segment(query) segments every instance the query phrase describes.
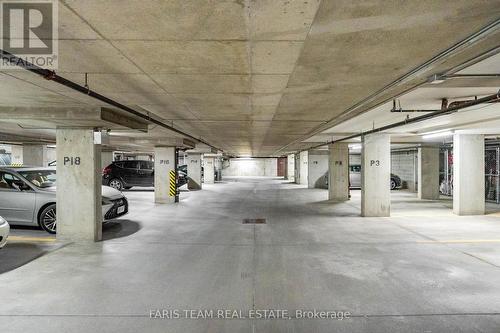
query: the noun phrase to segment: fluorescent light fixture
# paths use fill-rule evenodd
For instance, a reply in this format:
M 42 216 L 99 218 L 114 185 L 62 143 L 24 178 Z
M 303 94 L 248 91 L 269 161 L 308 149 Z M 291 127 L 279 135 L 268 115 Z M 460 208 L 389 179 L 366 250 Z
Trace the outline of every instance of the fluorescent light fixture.
M 445 137 L 453 135 L 453 132 L 451 131 L 444 131 L 442 132 L 438 132 L 427 134 L 422 135 L 422 138 L 425 140 L 434 138 Z
M 349 148 L 352 149 L 361 149 L 362 147 L 362 145 L 360 144 L 353 144 L 349 145 Z

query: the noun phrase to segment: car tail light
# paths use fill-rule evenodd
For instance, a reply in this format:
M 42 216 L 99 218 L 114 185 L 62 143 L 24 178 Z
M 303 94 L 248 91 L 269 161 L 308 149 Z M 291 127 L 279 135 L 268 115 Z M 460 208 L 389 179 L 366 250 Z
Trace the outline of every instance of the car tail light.
M 111 173 L 111 168 L 112 167 L 108 166 L 104 168 L 102 172 L 103 175 L 107 175 Z

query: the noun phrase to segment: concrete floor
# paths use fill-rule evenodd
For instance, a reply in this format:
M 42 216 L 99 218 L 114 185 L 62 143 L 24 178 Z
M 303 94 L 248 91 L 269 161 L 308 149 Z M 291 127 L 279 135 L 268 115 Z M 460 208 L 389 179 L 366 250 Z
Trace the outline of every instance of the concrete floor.
M 95 244 L 71 244 L 60 247 L 16 269 L 0 274 L 0 327 L 3 332 L 172 332 L 500 332 L 500 217 L 495 214 L 478 217 L 457 217 L 450 212 L 450 200 L 434 202 L 417 200 L 414 194 L 393 190 L 392 218 L 359 218 L 359 191 L 353 191 L 352 201 L 334 205 L 326 201 L 327 191 L 303 188 L 280 179 L 240 178 L 205 186 L 203 191 L 182 193 L 182 201 L 176 205 L 154 205 L 152 191 L 129 191 L 130 214 L 118 224 L 107 226 L 104 231 L 105 241 Z M 151 309 L 230 309 L 246 311 L 252 309 L 288 309 L 292 314 L 295 309 L 349 311 L 353 317 L 342 321 L 331 319 L 249 320 L 187 319 L 149 319 Z M 243 218 L 266 218 L 267 225 L 243 225 Z

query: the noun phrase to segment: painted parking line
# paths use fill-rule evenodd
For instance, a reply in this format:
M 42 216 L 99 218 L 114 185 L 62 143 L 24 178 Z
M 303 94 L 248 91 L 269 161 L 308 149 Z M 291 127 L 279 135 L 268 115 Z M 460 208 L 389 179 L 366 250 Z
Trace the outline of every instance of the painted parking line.
M 14 242 L 55 242 L 56 240 L 56 238 L 48 237 L 33 237 L 15 236 L 9 236 L 7 240 L 9 242 L 13 241 Z
M 433 240 L 417 241 L 417 243 L 500 243 L 500 239 L 466 239 L 462 240 Z

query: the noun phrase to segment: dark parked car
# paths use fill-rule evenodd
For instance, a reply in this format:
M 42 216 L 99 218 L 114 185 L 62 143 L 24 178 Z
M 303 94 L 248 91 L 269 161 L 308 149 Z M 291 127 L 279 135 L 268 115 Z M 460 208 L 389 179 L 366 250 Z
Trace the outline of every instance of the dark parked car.
M 143 160 L 125 160 L 123 161 L 116 161 L 104 168 L 103 171 L 102 184 L 112 187 L 119 190 L 128 189 L 134 186 L 149 187 L 154 186 L 154 162 Z M 186 166 L 180 166 L 178 169 L 178 186 L 181 186 L 187 183 L 187 172 L 182 168 Z

